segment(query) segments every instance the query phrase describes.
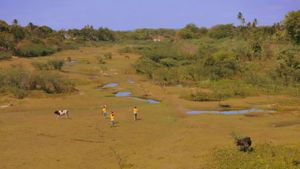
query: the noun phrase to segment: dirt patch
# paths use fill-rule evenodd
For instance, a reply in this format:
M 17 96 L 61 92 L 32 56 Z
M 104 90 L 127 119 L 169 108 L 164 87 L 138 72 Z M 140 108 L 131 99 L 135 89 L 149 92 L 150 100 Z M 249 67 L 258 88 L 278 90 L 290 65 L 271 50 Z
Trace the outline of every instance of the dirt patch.
M 72 139 L 70 140 L 80 142 L 93 143 L 103 143 L 105 142 L 93 140 L 81 139 Z
M 276 123 L 273 123 L 272 126 L 275 127 L 287 127 L 296 125 L 300 125 L 300 119 L 295 120 L 285 121 L 284 121 Z
M 43 133 L 38 133 L 37 136 L 45 137 L 52 138 L 56 138 L 57 136 L 47 134 Z

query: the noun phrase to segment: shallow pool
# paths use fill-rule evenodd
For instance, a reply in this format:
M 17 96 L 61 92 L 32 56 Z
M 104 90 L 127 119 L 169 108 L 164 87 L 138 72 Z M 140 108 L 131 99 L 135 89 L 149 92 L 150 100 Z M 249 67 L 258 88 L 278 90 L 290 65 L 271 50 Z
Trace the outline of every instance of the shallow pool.
M 219 114 L 230 115 L 239 114 L 256 113 L 273 113 L 277 111 L 271 110 L 267 110 L 252 108 L 250 109 L 234 110 L 223 111 L 207 110 L 193 110 L 186 112 L 188 115 L 203 114 Z
M 130 97 L 133 99 L 146 102 L 150 104 L 159 104 L 160 102 L 160 101 L 153 99 L 149 99 L 137 97 Z
M 101 87 L 106 88 L 114 87 L 118 86 L 118 83 L 109 83 L 104 85 Z
M 146 99 L 146 103 L 147 102 L 151 104 L 159 104 L 160 102 L 160 101 L 152 99 Z
M 114 94 L 116 95 L 114 96 L 119 97 L 127 97 L 131 95 L 131 92 L 118 92 Z

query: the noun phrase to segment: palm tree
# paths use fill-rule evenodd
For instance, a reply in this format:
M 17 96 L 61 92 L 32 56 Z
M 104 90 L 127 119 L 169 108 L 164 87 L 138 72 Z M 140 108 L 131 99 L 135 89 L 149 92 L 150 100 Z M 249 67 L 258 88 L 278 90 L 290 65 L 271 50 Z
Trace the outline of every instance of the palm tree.
M 238 20 L 240 20 L 242 26 L 244 26 L 246 22 L 244 17 L 243 16 L 242 12 L 239 12 L 237 16 Z
M 253 20 L 252 27 L 256 27 L 258 23 L 258 20 L 256 18 Z
M 18 20 L 16 19 L 13 20 L 13 25 L 18 25 Z
M 35 25 L 31 22 L 29 22 L 28 26 L 31 28 Z

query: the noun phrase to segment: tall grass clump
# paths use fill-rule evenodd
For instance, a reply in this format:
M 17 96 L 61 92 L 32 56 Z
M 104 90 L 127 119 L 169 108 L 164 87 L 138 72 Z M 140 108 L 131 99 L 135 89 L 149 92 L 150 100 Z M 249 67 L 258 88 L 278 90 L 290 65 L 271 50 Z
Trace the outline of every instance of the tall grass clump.
M 43 91 L 50 94 L 65 93 L 69 93 L 74 91 L 74 83 L 70 80 L 56 72 L 48 71 L 38 71 L 32 72 L 20 66 L 15 66 L 17 67 L 13 67 L 6 69 L 0 69 L 0 93 L 9 93 L 13 94 L 16 98 L 23 98 L 30 94 L 30 90 L 38 90 Z
M 33 67 L 34 67 L 38 70 L 61 70 L 65 62 L 63 61 L 65 60 L 55 59 L 51 59 L 53 60 L 49 60 L 46 62 L 34 62 L 32 63 Z

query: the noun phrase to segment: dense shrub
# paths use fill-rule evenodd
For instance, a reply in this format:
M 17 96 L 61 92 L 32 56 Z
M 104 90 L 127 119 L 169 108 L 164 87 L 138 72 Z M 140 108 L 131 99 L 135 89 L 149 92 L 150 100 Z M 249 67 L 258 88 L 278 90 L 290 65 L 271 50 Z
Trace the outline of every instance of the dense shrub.
M 74 89 L 74 85 L 71 81 L 60 75 L 54 72 L 51 72 L 46 71 L 42 72 L 37 72 L 32 75 L 31 82 L 31 89 L 39 89 L 51 94 L 52 93 L 68 93 L 73 91 Z
M 230 52 L 222 51 L 222 50 L 217 52 L 211 57 L 207 58 L 204 65 L 207 69 L 210 74 L 212 79 L 229 78 L 238 73 L 239 69 L 239 63 L 234 53 Z
M 296 11 L 292 11 L 287 14 L 285 18 L 284 23 L 287 33 L 290 38 L 291 39 L 296 43 L 300 44 L 300 10 Z
M 156 70 L 159 66 L 160 65 L 147 57 L 143 57 L 141 58 L 136 62 L 134 66 L 137 72 L 140 73 L 147 75 L 148 77 L 152 79 L 153 78 L 153 74 L 154 70 Z
M 64 64 L 64 60 L 57 59 L 53 59 L 46 62 L 47 63 L 43 62 L 33 62 L 32 64 L 36 69 L 41 70 L 61 70 Z
M 44 56 L 52 54 L 56 52 L 58 50 L 52 47 L 46 46 L 45 44 L 41 43 L 34 43 L 30 41 L 24 41 L 23 43 L 19 44 L 19 45 L 15 51 L 16 55 L 21 56 L 29 57 Z
M 64 64 L 64 60 L 55 59 L 51 59 L 53 60 L 50 60 L 47 62 L 50 67 L 55 70 L 61 70 Z
M 215 98 L 217 97 L 212 93 L 197 91 L 198 92 L 193 92 L 188 95 L 184 96 L 183 97 L 188 100 L 195 101 L 217 101 L 218 99 L 219 98 Z
M 217 25 L 211 28 L 208 33 L 211 38 L 221 39 L 222 38 L 233 37 L 234 33 L 234 26 L 231 24 L 226 24 L 224 25 Z
M 280 52 L 278 58 L 277 57 L 278 65 L 276 71 L 279 77 L 283 79 L 284 83 L 286 86 L 292 82 L 300 82 L 300 60 L 299 49 L 295 49 L 291 48 L 293 49 L 286 49 Z
M 13 55 L 9 52 L 4 51 L 0 51 L 0 60 L 5 59 L 7 59 L 11 57 Z
M 23 98 L 28 95 L 30 90 L 41 90 L 47 93 L 66 93 L 74 91 L 74 84 L 68 79 L 62 76 L 55 72 L 44 71 L 30 72 L 22 67 L 18 66 L 17 67 L 13 67 L 5 70 L 1 69 L 0 72 L 0 92 L 10 92 L 18 98 Z

